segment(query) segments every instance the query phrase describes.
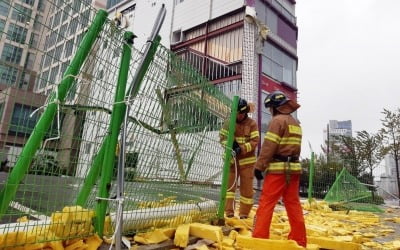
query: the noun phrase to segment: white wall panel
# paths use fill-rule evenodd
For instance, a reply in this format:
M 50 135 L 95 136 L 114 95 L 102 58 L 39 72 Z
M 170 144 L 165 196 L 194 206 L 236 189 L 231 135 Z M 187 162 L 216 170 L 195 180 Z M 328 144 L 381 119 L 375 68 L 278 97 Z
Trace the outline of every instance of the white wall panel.
M 193 27 L 205 22 L 210 19 L 217 17 L 230 12 L 243 6 L 245 0 L 186 0 L 176 5 L 175 5 L 173 25 L 173 31 L 180 29 L 185 30 Z

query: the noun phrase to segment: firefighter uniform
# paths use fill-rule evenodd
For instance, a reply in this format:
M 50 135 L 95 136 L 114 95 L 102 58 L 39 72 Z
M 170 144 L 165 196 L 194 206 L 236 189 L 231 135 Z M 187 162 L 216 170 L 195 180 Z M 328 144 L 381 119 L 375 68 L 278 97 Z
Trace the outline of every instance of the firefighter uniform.
M 236 165 L 234 157 L 231 161 L 229 178 L 228 183 L 228 189 L 226 195 L 226 204 L 225 211 L 227 216 L 230 217 L 234 215 L 234 209 L 235 193 L 238 179 L 240 178 L 240 202 L 239 215 L 242 219 L 248 217 L 250 211 L 253 205 L 253 193 L 254 195 L 253 187 L 254 165 L 256 161 L 255 151 L 259 141 L 259 133 L 256 121 L 247 116 L 247 113 L 245 119 L 236 123 L 234 138 L 240 147 L 240 153 L 236 157 Z M 223 145 L 226 145 L 228 133 L 228 123 L 226 123 L 220 131 L 220 140 Z
M 287 100 L 278 105 L 278 112 L 274 114 L 270 123 L 261 148 L 260 154 L 256 163 L 255 168 L 266 173 L 258 208 L 254 224 L 253 237 L 260 238 L 269 238 L 269 230 L 275 205 L 282 196 L 291 228 L 288 238 L 294 240 L 301 246 L 306 247 L 306 232 L 302 209 L 299 198 L 299 187 L 300 175 L 302 170 L 299 162 L 299 158 L 301 147 L 302 131 L 298 121 L 293 118 L 290 114 L 300 106 L 295 101 Z

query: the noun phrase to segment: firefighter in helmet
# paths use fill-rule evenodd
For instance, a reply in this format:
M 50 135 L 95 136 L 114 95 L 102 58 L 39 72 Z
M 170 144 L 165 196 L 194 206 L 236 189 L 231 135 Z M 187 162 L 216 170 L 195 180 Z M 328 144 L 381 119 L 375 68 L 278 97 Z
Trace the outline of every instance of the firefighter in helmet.
M 298 121 L 291 114 L 301 106 L 293 100 L 290 100 L 285 94 L 279 91 L 275 91 L 268 95 L 264 102 L 265 107 L 270 110 L 272 117 L 261 148 L 259 156 L 255 165 L 255 172 L 266 174 L 254 224 L 253 237 L 260 238 L 269 238 L 269 231 L 274 208 L 279 199 L 282 197 L 288 216 L 291 230 L 287 238 L 295 241 L 301 246 L 306 247 L 306 232 L 303 213 L 299 198 L 299 185 L 301 172 L 302 170 L 299 161 L 301 147 L 302 131 Z
M 234 138 L 234 141 L 232 149 L 234 156 L 231 161 L 227 192 L 226 197 L 226 202 L 225 213 L 227 217 L 234 217 L 235 190 L 240 180 L 240 198 L 239 217 L 242 219 L 248 218 L 251 209 L 253 205 L 253 187 L 254 165 L 256 161 L 255 151 L 259 142 L 259 133 L 256 121 L 249 117 L 248 113 L 254 111 L 254 104 L 248 104 L 245 99 L 239 98 L 238 109 Z M 228 131 L 228 122 L 226 122 L 220 132 L 220 141 L 225 146 L 227 141 Z

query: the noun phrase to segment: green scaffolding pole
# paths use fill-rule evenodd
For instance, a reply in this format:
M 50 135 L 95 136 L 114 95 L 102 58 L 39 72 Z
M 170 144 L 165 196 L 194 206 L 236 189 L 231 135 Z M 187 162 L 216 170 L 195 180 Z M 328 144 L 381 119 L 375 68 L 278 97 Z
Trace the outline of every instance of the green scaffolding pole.
M 309 174 L 309 178 L 308 195 L 308 200 L 310 204 L 312 200 L 313 189 L 313 185 L 314 171 L 314 152 L 311 152 L 310 167 Z
M 8 208 L 10 202 L 15 196 L 18 187 L 25 175 L 33 158 L 52 122 L 57 111 L 58 103 L 63 102 L 67 93 L 75 79 L 75 77 L 79 72 L 89 53 L 106 20 L 108 13 L 104 10 L 99 10 L 93 22 L 88 31 L 83 38 L 77 51 L 69 66 L 64 74 L 56 92 L 52 93 L 49 99 L 50 100 L 24 147 L 3 188 L 0 194 L 0 219 Z
M 239 100 L 239 96 L 234 96 L 232 101 L 231 112 L 229 123 L 229 128 L 226 147 L 225 149 L 225 153 L 223 171 L 221 187 L 220 194 L 220 200 L 219 204 L 217 218 L 218 216 L 218 224 L 223 226 L 224 222 L 224 213 L 226 201 L 226 196 L 229 174 L 230 163 L 232 156 L 232 150 L 234 138 L 235 128 L 236 124 L 237 110 Z
M 115 162 L 117 142 L 118 144 L 118 138 L 121 127 L 123 121 L 126 108 L 125 99 L 125 94 L 128 77 L 131 56 L 131 52 L 134 35 L 132 32 L 124 32 L 124 39 L 126 42 L 123 46 L 123 50 L 120 65 L 118 79 L 110 123 L 109 129 L 105 143 L 104 159 L 103 159 L 101 171 L 101 177 L 99 185 L 98 199 L 96 207 L 96 217 L 95 224 L 96 232 L 101 236 L 103 235 L 104 221 L 107 208 L 109 193 L 111 186 L 111 180 Z

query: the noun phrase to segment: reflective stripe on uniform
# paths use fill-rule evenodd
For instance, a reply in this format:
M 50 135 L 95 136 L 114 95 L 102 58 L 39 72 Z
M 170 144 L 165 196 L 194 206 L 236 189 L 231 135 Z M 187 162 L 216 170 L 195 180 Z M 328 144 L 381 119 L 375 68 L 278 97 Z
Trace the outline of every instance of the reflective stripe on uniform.
M 226 195 L 226 199 L 234 199 L 235 197 L 235 193 L 233 192 L 227 192 Z
M 301 138 L 299 137 L 281 137 L 276 134 L 271 132 L 267 132 L 265 136 L 265 139 L 273 142 L 280 145 L 301 145 Z
M 244 204 L 247 204 L 252 205 L 254 202 L 252 198 L 247 198 L 243 196 L 240 196 L 240 202 Z
M 285 169 L 285 162 L 272 162 L 274 163 L 270 163 L 267 169 L 269 171 L 284 171 Z M 301 171 L 301 164 L 299 163 L 290 163 L 290 171 Z
M 252 131 L 250 135 L 250 139 L 255 139 L 253 138 L 259 137 L 259 131 Z
M 246 138 L 244 137 L 235 137 L 235 140 L 240 144 L 246 143 Z
M 256 157 L 254 156 L 250 157 L 249 157 L 242 159 L 239 160 L 239 165 L 244 165 L 251 164 L 256 162 Z
M 289 131 L 289 133 L 293 134 L 302 135 L 302 131 L 301 127 L 293 125 L 288 125 Z
M 281 139 L 281 137 L 280 136 L 276 134 L 271 132 L 267 132 L 264 139 L 269 140 L 275 143 L 279 144 L 279 143 Z
M 228 131 L 224 129 L 221 129 L 220 131 L 220 135 L 227 136 L 228 136 Z
M 279 144 L 282 145 L 301 145 L 301 138 L 297 137 L 283 137 L 280 142 Z
M 252 147 L 250 143 L 245 143 L 244 145 L 246 149 L 246 152 L 248 152 L 252 151 Z

